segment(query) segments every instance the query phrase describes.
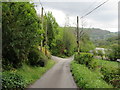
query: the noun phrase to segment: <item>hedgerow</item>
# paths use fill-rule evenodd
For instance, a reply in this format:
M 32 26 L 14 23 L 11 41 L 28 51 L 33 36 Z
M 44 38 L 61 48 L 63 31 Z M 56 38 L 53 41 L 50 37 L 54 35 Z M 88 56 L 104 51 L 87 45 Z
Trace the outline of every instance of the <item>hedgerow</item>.
M 44 55 L 41 51 L 36 48 L 34 48 L 30 50 L 28 57 L 30 65 L 35 66 L 40 66 L 44 67 L 46 63 L 48 60 L 47 56 Z
M 117 62 L 108 61 L 102 60 L 94 59 L 92 54 L 88 53 L 82 53 L 78 54 L 75 54 L 75 60 L 78 64 L 82 64 L 89 68 L 90 70 L 96 72 L 97 73 L 101 73 L 102 75 L 102 77 L 101 78 L 108 83 L 111 84 L 116 88 L 120 88 L 120 76 L 119 72 L 120 70 Z
M 90 53 L 76 53 L 75 56 L 75 60 L 80 64 L 82 64 L 89 65 L 89 64 L 93 59 L 93 55 Z
M 77 62 L 73 61 L 72 60 L 71 67 L 72 74 L 76 82 L 78 87 L 83 88 L 113 88 L 112 85 L 108 85 L 101 77 L 102 77 L 101 74 L 93 72 L 86 67 L 85 65 L 77 64 Z

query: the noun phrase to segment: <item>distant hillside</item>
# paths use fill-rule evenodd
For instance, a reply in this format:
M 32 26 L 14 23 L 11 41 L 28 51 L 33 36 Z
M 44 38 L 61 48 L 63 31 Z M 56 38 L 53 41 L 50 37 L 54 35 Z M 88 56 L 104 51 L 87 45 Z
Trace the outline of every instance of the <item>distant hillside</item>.
M 87 33 L 90 37 L 91 40 L 95 41 L 95 40 L 100 40 L 100 39 L 105 40 L 111 37 L 115 37 L 115 36 L 118 36 L 118 32 L 110 32 L 111 31 L 103 30 L 98 28 L 85 28 L 83 29 L 85 33 Z M 71 27 L 71 29 L 73 29 L 75 31 L 76 29 L 75 27 Z M 82 29 L 80 28 L 80 32 Z M 75 33 L 75 32 L 74 32 Z
M 90 37 L 90 39 L 94 41 L 95 40 L 102 39 L 103 40 L 107 39 L 111 37 L 117 36 L 118 34 L 118 32 L 112 32 L 105 30 L 94 28 L 90 28 L 92 29 L 85 28 L 84 30 Z
M 108 45 L 108 47 L 113 44 L 117 44 L 118 42 L 118 32 L 111 32 L 109 31 L 96 28 L 84 28 L 83 31 L 84 33 L 88 34 L 88 35 L 95 45 L 97 47 L 107 47 Z M 73 31 L 73 33 L 76 34 L 76 28 L 74 27 L 69 27 L 68 29 L 74 30 Z M 80 27 L 80 32 L 82 30 Z

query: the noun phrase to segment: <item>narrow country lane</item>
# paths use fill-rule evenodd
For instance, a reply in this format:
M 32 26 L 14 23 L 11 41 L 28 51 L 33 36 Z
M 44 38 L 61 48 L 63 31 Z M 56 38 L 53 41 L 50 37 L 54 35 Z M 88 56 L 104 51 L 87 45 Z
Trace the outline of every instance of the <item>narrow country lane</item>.
M 70 63 L 74 58 L 74 56 L 73 56 L 69 58 L 65 58 L 65 59 L 54 56 L 52 56 L 52 59 L 58 62 L 56 63 L 58 64 L 56 64 L 48 71 L 38 80 L 32 85 L 28 88 L 77 88 L 77 87 L 74 81 L 70 71 Z

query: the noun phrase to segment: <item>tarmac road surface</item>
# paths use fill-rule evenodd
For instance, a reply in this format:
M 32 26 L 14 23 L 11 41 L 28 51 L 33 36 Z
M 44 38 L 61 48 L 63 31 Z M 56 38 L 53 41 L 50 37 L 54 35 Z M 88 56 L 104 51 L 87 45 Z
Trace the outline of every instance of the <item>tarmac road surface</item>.
M 74 58 L 74 56 L 67 58 L 63 58 L 65 59 L 61 58 L 55 56 L 52 56 L 52 59 L 56 61 L 57 63 L 49 70 L 38 80 L 32 85 L 28 87 L 31 88 L 77 88 L 77 87 L 74 81 L 70 71 L 70 63 Z

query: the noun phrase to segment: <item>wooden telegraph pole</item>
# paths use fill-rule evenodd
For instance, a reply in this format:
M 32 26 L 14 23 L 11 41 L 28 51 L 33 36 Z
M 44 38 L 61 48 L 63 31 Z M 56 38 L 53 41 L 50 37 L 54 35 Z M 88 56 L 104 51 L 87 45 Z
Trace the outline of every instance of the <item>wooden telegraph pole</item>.
M 77 15 L 77 52 L 79 53 L 80 52 L 80 48 L 79 37 L 79 17 Z
M 42 26 L 42 31 L 43 29 L 43 6 L 41 10 L 41 14 Z M 43 40 L 41 40 L 41 46 L 40 50 L 42 51 L 43 44 Z M 43 34 L 41 34 L 41 37 L 43 37 Z
M 47 55 L 47 28 L 48 30 L 47 25 L 47 15 L 46 18 L 46 24 L 45 37 L 45 55 Z

